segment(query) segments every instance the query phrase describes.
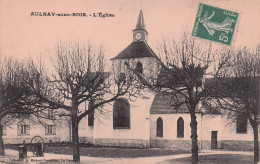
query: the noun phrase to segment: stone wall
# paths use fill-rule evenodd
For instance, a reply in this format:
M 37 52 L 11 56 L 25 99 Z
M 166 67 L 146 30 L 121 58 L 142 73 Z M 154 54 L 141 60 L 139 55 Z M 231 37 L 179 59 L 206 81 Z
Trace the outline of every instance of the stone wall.
M 254 149 L 254 142 L 252 141 L 242 141 L 226 140 L 222 140 L 221 143 L 221 149 L 231 150 L 246 151 L 253 151 Z
M 202 140 L 201 143 L 202 144 L 198 146 L 201 147 L 202 150 L 211 150 L 211 141 L 209 140 Z M 222 141 L 218 141 L 217 149 L 221 149 L 222 147 Z
M 169 148 L 179 150 L 191 150 L 191 140 L 174 140 L 158 139 L 155 139 L 151 140 L 151 147 L 154 148 Z
M 94 138 L 92 137 L 79 137 L 79 142 L 82 143 L 87 143 L 94 144 Z
M 25 140 L 25 143 L 30 143 L 32 138 L 33 137 L 19 138 L 21 137 L 17 138 L 19 137 L 15 138 L 3 138 L 4 144 L 22 144 Z M 44 138 L 44 143 L 57 142 L 61 142 L 60 137 L 44 137 L 43 140 Z
M 112 146 L 121 147 L 138 148 L 150 148 L 150 142 L 149 140 L 133 139 L 95 139 L 95 140 L 94 144 L 98 146 Z

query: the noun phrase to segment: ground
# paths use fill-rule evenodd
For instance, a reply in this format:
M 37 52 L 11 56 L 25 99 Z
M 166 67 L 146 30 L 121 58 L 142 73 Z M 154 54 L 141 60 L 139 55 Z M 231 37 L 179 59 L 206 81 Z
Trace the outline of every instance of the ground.
M 253 156 L 249 155 L 245 155 L 227 154 L 215 154 L 213 155 L 203 155 L 199 156 L 199 163 L 202 164 L 212 164 L 216 163 L 227 164 L 234 164 L 232 163 L 239 164 L 249 164 L 253 163 Z M 180 159 L 176 159 L 168 160 L 158 163 L 161 164 L 168 164 L 172 163 L 184 164 L 190 164 L 191 162 L 191 158 L 182 158 Z
M 81 163 L 106 164 L 115 164 L 119 163 L 126 164 L 141 164 L 169 164 L 174 163 L 183 164 L 187 164 L 191 163 L 191 153 L 186 151 L 175 150 L 165 149 L 140 149 L 136 148 L 130 149 L 125 148 L 109 147 L 96 147 L 92 145 L 85 144 L 81 144 L 80 150 L 81 156 Z M 253 163 L 253 152 L 231 151 L 207 151 L 209 150 L 199 153 L 199 162 L 203 164 L 219 163 L 224 164 L 234 163 L 238 164 L 242 164 Z M 45 148 L 44 157 L 34 157 L 30 151 L 30 147 L 28 147 L 28 154 L 29 160 L 40 160 L 40 164 L 51 163 L 60 163 L 60 160 L 65 160 L 61 163 L 73 163 L 71 162 L 67 162 L 72 160 L 72 151 L 71 144 L 67 143 L 53 143 L 49 144 L 46 144 Z M 10 159 L 12 164 L 21 163 L 18 159 L 18 145 L 6 145 L 6 156 Z
M 190 153 L 187 151 L 173 150 L 161 149 L 163 150 L 157 149 L 135 149 L 115 148 L 80 148 L 80 154 L 83 156 L 100 157 L 119 158 L 129 158 L 146 157 L 159 156 L 163 156 L 179 154 Z M 72 149 L 68 147 L 58 148 L 57 147 L 55 148 L 48 147 L 45 152 L 59 154 L 67 154 L 72 155 Z
M 159 156 L 163 156 L 179 154 L 186 154 L 190 152 L 188 151 L 180 150 L 160 149 L 148 149 L 130 148 L 106 147 L 101 147 L 95 146 L 88 144 L 80 144 L 80 155 L 82 156 L 99 157 L 120 158 L 129 158 L 146 157 Z M 68 155 L 72 155 L 73 153 L 72 144 L 70 143 L 48 143 L 50 144 L 46 144 L 44 152 L 47 153 L 64 154 Z M 15 150 L 18 150 L 18 146 L 22 144 L 18 144 L 14 145 L 9 144 L 4 147 Z M 28 149 L 28 151 L 30 151 L 30 147 L 31 146 L 27 145 Z

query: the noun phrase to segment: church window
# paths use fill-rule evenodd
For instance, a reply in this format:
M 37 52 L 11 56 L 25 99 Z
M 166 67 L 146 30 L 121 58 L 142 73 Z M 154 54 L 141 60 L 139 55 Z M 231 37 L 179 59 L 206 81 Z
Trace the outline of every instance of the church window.
M 94 111 L 91 111 L 88 115 L 88 126 L 94 126 Z M 88 105 L 88 110 L 93 110 L 90 108 L 94 105 L 94 101 L 92 100 L 91 100 Z
M 136 69 L 134 69 L 138 72 L 142 74 L 143 72 L 143 67 L 141 62 L 138 62 L 136 66 Z
M 116 129 L 130 129 L 130 105 L 128 101 L 128 100 L 122 98 L 118 98 L 114 103 L 113 110 L 113 128 Z
M 126 80 L 126 76 L 125 73 L 120 73 L 118 78 L 119 78 L 120 83 L 121 82 Z
M 239 114 L 237 115 L 236 126 L 236 133 L 242 133 L 246 134 L 247 132 L 247 119 L 245 115 L 243 114 Z
M 177 137 L 179 138 L 184 137 L 184 121 L 182 117 L 180 117 L 177 121 Z
M 88 126 L 94 126 L 94 111 L 93 111 L 89 113 L 88 116 Z
M 157 129 L 156 136 L 159 137 L 163 137 L 163 121 L 161 117 L 160 116 L 157 120 Z

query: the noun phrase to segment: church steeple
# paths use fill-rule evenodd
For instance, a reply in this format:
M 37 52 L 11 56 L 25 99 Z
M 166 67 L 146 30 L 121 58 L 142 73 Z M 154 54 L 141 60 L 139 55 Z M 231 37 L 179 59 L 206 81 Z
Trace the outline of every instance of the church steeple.
M 142 74 L 145 74 L 148 78 L 148 76 L 152 76 L 156 77 L 159 72 L 160 66 L 162 62 L 160 60 L 149 46 L 147 42 L 147 37 L 148 33 L 145 26 L 143 14 L 142 10 L 140 10 L 140 11 L 135 28 L 133 31 L 133 42 L 116 56 L 110 60 L 114 61 L 113 62 L 114 70 L 115 74 L 119 76 L 122 73 L 126 73 L 130 70 L 126 68 L 126 63 L 131 68 L 136 70 L 137 71 Z M 153 67 L 152 69 L 150 68 Z
M 148 32 L 146 30 L 144 20 L 143 13 L 141 9 L 140 11 L 137 22 L 136 27 L 133 31 L 133 41 L 135 42 L 142 41 L 147 42 L 148 38 L 148 36 L 147 38 Z
M 143 13 L 141 9 L 139 15 L 137 22 L 135 30 L 145 29 L 145 25 L 143 15 Z

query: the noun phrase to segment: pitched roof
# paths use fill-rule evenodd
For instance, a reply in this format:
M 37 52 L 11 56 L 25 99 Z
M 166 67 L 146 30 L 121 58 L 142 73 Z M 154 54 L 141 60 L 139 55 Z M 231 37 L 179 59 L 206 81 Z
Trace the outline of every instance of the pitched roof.
M 150 111 L 151 114 L 163 114 L 180 113 L 189 113 L 189 109 L 187 108 L 185 104 L 176 109 L 174 105 L 173 104 L 172 99 L 173 101 L 173 95 L 171 93 L 159 92 L 161 93 L 157 93 L 153 101 Z M 196 112 L 200 112 L 197 108 L 196 111 Z M 180 96 L 179 98 L 181 98 Z
M 153 114 L 165 114 L 184 113 L 189 113 L 189 111 L 188 107 L 184 104 L 177 108 L 174 105 L 173 99 L 174 99 L 173 95 L 171 93 L 167 92 L 159 92 L 161 93 L 157 93 L 153 101 L 152 105 L 150 109 L 150 113 Z M 202 104 L 202 107 L 200 108 L 197 107 L 196 109 L 196 113 L 213 114 L 221 114 L 221 113 L 212 108 L 211 108 L 206 104 Z M 180 96 L 179 94 L 178 99 L 183 99 L 182 101 L 185 99 Z
M 237 96 L 245 91 L 255 92 L 256 96 L 260 97 L 259 96 L 260 81 L 260 77 L 258 76 L 254 77 L 233 77 L 213 78 L 206 78 L 205 81 L 205 89 L 207 89 L 211 91 L 209 96 L 213 96 L 227 97 L 232 96 L 236 97 Z M 243 89 L 243 91 L 239 91 L 242 89 Z M 238 90 L 238 92 L 235 91 Z
M 176 69 L 168 69 L 167 67 L 163 67 L 163 69 L 161 69 L 160 74 L 158 76 L 158 84 L 162 86 L 171 88 L 172 87 L 183 87 L 184 85 L 184 80 L 185 80 Z
M 159 59 L 149 46 L 148 44 L 142 41 L 138 41 L 140 42 L 133 42 L 126 48 L 115 57 L 110 60 L 119 59 L 123 59 L 136 58 L 149 57 L 153 57 L 159 60 Z

